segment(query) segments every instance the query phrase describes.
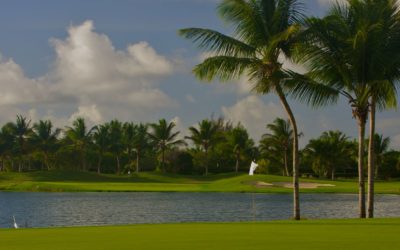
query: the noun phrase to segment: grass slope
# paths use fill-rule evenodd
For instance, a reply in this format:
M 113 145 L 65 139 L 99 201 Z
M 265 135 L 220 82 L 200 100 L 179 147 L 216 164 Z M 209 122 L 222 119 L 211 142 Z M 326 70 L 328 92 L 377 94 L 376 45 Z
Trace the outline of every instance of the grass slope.
M 400 219 L 380 219 L 378 220 L 324 220 L 318 221 L 250 223 L 202 224 L 176 224 L 121 226 L 117 227 L 102 227 L 38 229 L 0 230 L 0 236 L 1 240 L 0 249 L 15 250 L 24 249 L 37 250 L 56 249 L 60 250 L 99 249 L 192 249 L 244 249 L 248 250 L 257 249 L 337 249 L 350 249 L 354 250 L 361 249 L 396 249 L 400 244 L 398 233 L 400 229 Z
M 151 173 L 142 173 L 138 175 L 129 176 L 103 175 L 98 176 L 96 173 L 53 171 L 48 172 L 16 173 L 0 173 L 0 190 L 17 191 L 39 191 L 60 192 L 65 191 L 96 192 L 104 192 L 121 191 L 132 192 L 137 191 L 202 192 L 252 192 L 275 193 L 291 193 L 291 189 L 279 187 L 255 187 L 254 183 L 259 181 L 268 183 L 275 182 L 291 182 L 291 178 L 287 177 L 267 175 L 263 175 L 249 176 L 245 174 L 238 175 L 234 174 L 226 174 L 212 175 L 208 177 L 200 176 L 188 176 L 167 174 Z M 301 179 L 302 182 L 313 182 L 336 185 L 333 187 L 320 187 L 316 189 L 302 189 L 302 192 L 313 193 L 358 193 L 357 184 L 355 180 L 345 180 L 335 181 L 312 179 Z M 395 194 L 400 194 L 400 181 L 376 182 L 376 193 Z

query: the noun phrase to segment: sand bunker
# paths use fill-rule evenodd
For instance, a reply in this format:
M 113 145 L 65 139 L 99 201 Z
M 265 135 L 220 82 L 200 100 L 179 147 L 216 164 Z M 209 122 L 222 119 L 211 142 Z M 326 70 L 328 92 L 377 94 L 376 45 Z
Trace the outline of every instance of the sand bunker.
M 299 182 L 299 187 L 303 189 L 315 189 L 319 187 L 333 187 L 336 185 L 329 184 L 311 183 L 305 182 L 301 182 L 300 184 Z M 291 188 L 293 187 L 293 183 L 289 182 L 274 182 L 273 185 L 278 187 Z
M 258 188 L 266 188 L 277 187 L 292 188 L 293 186 L 292 182 L 278 182 L 268 183 L 260 181 L 250 181 L 246 182 L 243 182 L 243 184 L 246 184 L 251 185 Z M 298 186 L 302 189 L 315 189 L 321 187 L 333 187 L 336 185 L 328 184 L 315 183 L 305 182 L 301 182 Z

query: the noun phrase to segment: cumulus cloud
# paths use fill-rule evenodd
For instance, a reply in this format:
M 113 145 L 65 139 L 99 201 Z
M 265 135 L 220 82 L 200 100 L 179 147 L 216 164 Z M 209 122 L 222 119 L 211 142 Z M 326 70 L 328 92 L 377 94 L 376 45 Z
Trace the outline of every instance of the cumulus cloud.
M 81 116 L 95 123 L 114 118 L 144 120 L 153 119 L 152 115 L 159 109 L 175 108 L 178 104 L 160 89 L 158 84 L 159 78 L 164 77 L 172 73 L 174 69 L 174 62 L 159 54 L 145 41 L 127 46 L 126 50 L 119 50 L 114 47 L 108 36 L 95 32 L 93 21 L 87 21 L 79 25 L 68 27 L 68 36 L 64 39 L 51 39 L 50 41 L 56 53 L 56 59 L 51 69 L 43 76 L 33 79 L 26 77 L 21 67 L 11 59 L 0 59 L 0 80 L 2 87 L 0 94 L 0 104 L 19 109 L 47 104 L 47 110 L 52 104 L 51 112 L 58 115 L 63 114 L 62 120 L 72 119 Z M 44 113 L 49 113 L 45 109 Z
M 231 107 L 222 107 L 222 112 L 226 119 L 230 120 L 235 123 L 239 122 L 245 126 L 248 130 L 253 139 L 257 142 L 266 131 L 265 127 L 267 123 L 271 123 L 278 117 L 285 117 L 283 112 L 280 106 L 272 102 L 264 103 L 262 99 L 257 96 L 251 95 L 244 98 L 239 101 Z

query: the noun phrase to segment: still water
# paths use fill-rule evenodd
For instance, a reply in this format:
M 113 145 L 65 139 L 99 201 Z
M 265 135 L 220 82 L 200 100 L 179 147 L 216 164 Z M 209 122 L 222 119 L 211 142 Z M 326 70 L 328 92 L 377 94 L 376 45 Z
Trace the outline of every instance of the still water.
M 259 221 L 283 219 L 290 219 L 292 212 L 292 196 L 285 194 L 256 194 L 234 193 L 16 193 L 0 192 L 0 228 L 12 228 L 13 214 L 20 227 L 45 227 L 130 224 L 145 223 L 203 222 Z M 302 216 L 308 218 L 356 218 L 358 214 L 357 204 L 358 200 L 357 195 L 349 194 L 302 194 L 301 199 Z M 376 200 L 376 217 L 400 217 L 400 196 L 392 195 L 377 195 Z

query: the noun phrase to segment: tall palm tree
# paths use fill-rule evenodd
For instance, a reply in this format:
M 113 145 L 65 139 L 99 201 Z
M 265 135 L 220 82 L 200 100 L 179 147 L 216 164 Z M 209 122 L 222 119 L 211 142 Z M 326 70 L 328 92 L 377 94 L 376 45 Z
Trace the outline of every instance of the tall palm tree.
M 86 171 L 87 166 L 86 165 L 86 155 L 88 146 L 92 143 L 92 133 L 95 129 L 95 126 L 89 129 L 88 128 L 84 118 L 79 117 L 73 121 L 72 127 L 66 126 L 66 140 L 68 144 L 69 144 L 78 152 L 80 160 L 80 166 L 83 171 Z
M 384 65 L 385 71 L 381 71 L 375 72 L 381 75 L 381 79 L 370 83 L 372 89 L 370 99 L 370 108 L 369 112 L 370 116 L 370 121 L 369 138 L 373 138 L 375 135 L 376 109 L 383 109 L 395 107 L 397 105 L 396 94 L 396 87 L 395 85 L 400 77 L 400 53 L 398 52 L 400 35 L 400 14 L 398 1 L 392 0 L 384 0 L 375 2 L 367 1 L 366 4 L 367 9 L 371 8 L 376 11 L 375 18 L 379 18 L 377 22 L 380 27 L 380 34 L 376 35 L 380 46 L 378 53 L 382 53 L 381 57 L 385 60 L 380 62 Z M 368 149 L 368 186 L 367 209 L 367 215 L 370 219 L 374 216 L 374 182 L 377 166 L 376 164 L 379 159 L 376 159 L 375 140 L 369 140 Z
M 210 81 L 218 77 L 221 81 L 227 81 L 238 78 L 244 75 L 254 84 L 254 91 L 265 94 L 274 93 L 278 96 L 288 116 L 293 128 L 293 176 L 294 198 L 294 216 L 295 220 L 300 220 L 299 189 L 299 182 L 298 135 L 297 124 L 292 110 L 287 100 L 287 96 L 292 88 L 289 82 L 299 77 L 296 73 L 283 69 L 280 56 L 291 57 L 291 48 L 300 29 L 299 21 L 303 18 L 301 4 L 296 0 L 223 0 L 218 7 L 218 11 L 223 20 L 234 26 L 234 33 L 232 37 L 214 30 L 197 28 L 191 28 L 180 30 L 180 35 L 192 40 L 202 48 L 214 54 L 195 67 L 193 71 L 198 78 Z
M 58 140 L 58 137 L 61 131 L 59 128 L 53 129 L 53 123 L 49 120 L 45 121 L 41 120 L 33 125 L 33 132 L 31 139 L 32 142 L 35 147 L 40 150 L 43 155 L 44 159 L 44 164 L 49 171 L 50 169 L 49 158 L 49 154 L 53 151 L 55 151 Z
M 272 124 L 268 124 L 267 127 L 271 132 L 263 135 L 260 142 L 260 146 L 263 151 L 273 151 L 278 154 L 283 156 L 284 172 L 286 176 L 290 176 L 288 165 L 288 157 L 291 150 L 293 139 L 293 131 L 291 128 L 290 122 L 281 118 L 276 118 Z M 283 152 L 283 154 L 280 153 Z
M 357 120 L 359 134 L 358 139 L 359 207 L 359 216 L 364 219 L 366 215 L 365 193 L 364 160 L 365 129 L 370 105 L 370 98 L 374 96 L 376 103 L 385 107 L 386 99 L 394 97 L 394 83 L 386 77 L 387 72 L 396 72 L 400 69 L 391 66 L 394 62 L 388 63 L 384 62 L 394 50 L 394 44 L 398 43 L 399 34 L 393 32 L 394 37 L 390 38 L 386 36 L 388 26 L 382 24 L 381 7 L 380 3 L 394 2 L 390 0 L 379 1 L 367 0 L 348 0 L 348 5 L 336 3 L 329 12 L 327 16 L 321 19 L 317 18 L 309 18 L 306 23 L 308 28 L 303 37 L 304 46 L 298 49 L 300 61 L 305 63 L 310 69 L 309 75 L 315 80 L 322 83 L 332 91 L 313 95 L 306 85 L 297 86 L 295 94 L 299 99 L 303 99 L 310 103 L 314 104 L 319 102 L 330 94 L 337 92 L 347 99 L 351 105 L 353 117 Z M 338 99 L 330 97 L 330 103 Z
M 94 132 L 93 135 L 93 142 L 98 154 L 97 173 L 98 174 L 102 173 L 101 172 L 101 166 L 104 154 L 106 153 L 109 148 L 109 133 L 110 127 L 108 124 L 104 124 L 96 127 Z
M 23 165 L 23 159 L 27 152 L 27 145 L 29 137 L 32 135 L 32 128 L 30 124 L 32 120 L 29 120 L 21 115 L 17 115 L 16 123 L 13 124 L 12 129 L 13 133 L 14 133 L 17 144 L 17 150 L 20 158 L 19 160 L 18 171 L 21 172 Z
M 140 123 L 140 124 L 135 126 L 133 141 L 133 148 L 136 153 L 136 173 L 139 173 L 140 169 L 140 158 L 145 150 L 150 146 L 150 143 L 148 133 L 148 125 Z
M 175 127 L 175 123 L 173 122 L 168 123 L 165 119 L 162 119 L 157 123 L 150 124 L 152 131 L 147 134 L 161 152 L 161 167 L 163 172 L 167 171 L 166 170 L 165 165 L 165 151 L 172 146 L 175 146 L 184 144 L 184 140 L 176 139 L 180 132 L 172 132 L 173 128 Z
M 124 148 L 123 141 L 123 126 L 121 122 L 117 120 L 113 120 L 108 124 L 109 128 L 109 144 L 110 142 L 109 148 L 110 152 L 112 152 L 115 156 L 117 165 L 116 172 L 118 174 L 120 174 L 121 169 L 120 164 L 120 159 Z
M 191 136 L 187 136 L 186 138 L 192 140 L 194 144 L 198 146 L 203 148 L 205 156 L 205 174 L 207 177 L 208 173 L 208 154 L 209 150 L 215 143 L 219 141 L 220 137 L 219 136 L 219 127 L 215 122 L 208 120 L 202 120 L 202 121 L 198 123 L 198 128 L 192 126 L 189 129 Z

